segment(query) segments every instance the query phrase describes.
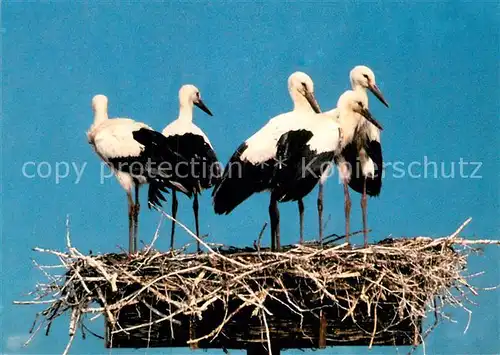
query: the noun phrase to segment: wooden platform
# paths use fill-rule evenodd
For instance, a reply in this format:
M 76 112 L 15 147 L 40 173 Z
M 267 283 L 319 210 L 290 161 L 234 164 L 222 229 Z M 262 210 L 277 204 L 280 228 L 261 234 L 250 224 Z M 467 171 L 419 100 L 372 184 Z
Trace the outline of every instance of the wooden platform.
M 377 328 L 374 333 L 375 310 L 372 305 L 369 314 L 366 304 L 362 305 L 354 315 L 356 322 L 349 316 L 344 320 L 345 310 L 331 303 L 323 303 L 323 311 L 326 321 L 326 335 L 323 344 L 327 346 L 344 345 L 358 345 L 367 346 L 371 343 L 375 345 L 401 346 L 418 344 L 421 330 L 421 319 L 416 325 L 411 323 L 408 317 L 398 323 L 394 320 L 399 317 L 395 308 L 395 303 L 390 300 L 378 302 L 376 321 Z M 225 311 L 221 302 L 203 312 L 203 318 L 199 320 L 183 316 L 175 318 L 181 325 L 166 321 L 130 331 L 111 334 L 111 328 L 106 331 L 106 347 L 119 348 L 176 347 L 188 347 L 187 341 L 208 334 L 220 324 Z M 319 310 L 315 313 L 304 313 L 302 318 L 278 301 L 269 301 L 264 304 L 273 314 L 266 317 L 273 345 L 282 349 L 308 349 L 320 347 L 320 329 Z M 228 323 L 214 340 L 210 338 L 200 341 L 195 347 L 201 348 L 238 349 L 249 349 L 251 344 L 266 342 L 264 325 L 258 316 L 252 316 L 251 307 L 243 309 Z M 161 317 L 153 313 L 144 305 L 138 304 L 122 308 L 117 321 L 124 328 L 157 320 Z M 227 310 L 228 314 L 240 306 L 242 302 L 233 302 Z M 308 300 L 305 294 L 304 302 L 310 309 L 320 305 Z M 156 309 L 167 315 L 169 311 L 157 303 L 152 303 Z M 147 303 L 155 301 L 151 298 Z

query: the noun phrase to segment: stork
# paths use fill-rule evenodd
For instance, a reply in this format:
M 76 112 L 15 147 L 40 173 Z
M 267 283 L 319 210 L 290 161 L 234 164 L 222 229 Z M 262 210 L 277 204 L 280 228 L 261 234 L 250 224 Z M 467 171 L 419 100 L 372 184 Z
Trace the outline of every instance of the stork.
M 367 218 L 366 214 L 367 200 L 366 195 L 376 196 L 380 193 L 382 173 L 382 154 L 380 142 L 380 129 L 373 124 L 366 122 L 366 124 L 362 124 L 356 132 L 356 138 L 352 144 L 348 144 L 343 150 L 342 154 L 347 165 L 351 170 L 351 172 L 345 170 L 341 172 L 342 178 L 346 178 L 350 187 L 355 191 L 362 194 L 361 203 L 363 218 L 363 229 L 365 244 L 367 243 Z M 365 97 L 363 101 L 365 102 L 368 109 L 368 99 L 367 90 L 370 90 L 386 107 L 390 107 L 376 83 L 375 76 L 372 70 L 366 66 L 360 65 L 353 68 L 350 73 L 350 79 L 352 90 Z M 321 242 L 323 233 L 322 229 L 323 225 L 322 219 L 323 203 L 323 185 L 327 176 L 325 174 L 320 181 L 318 192 L 318 203 L 319 233 Z M 351 205 L 349 192 L 345 190 L 346 224 L 346 238 L 348 241 L 350 211 Z M 336 109 L 327 112 L 332 114 Z
M 178 201 L 176 191 L 182 192 L 193 199 L 193 210 L 195 221 L 196 235 L 199 239 L 199 222 L 198 215 L 199 207 L 198 196 L 203 190 L 211 187 L 219 181 L 222 173 L 221 168 L 212 145 L 208 138 L 200 128 L 193 123 L 193 109 L 195 105 L 212 117 L 212 114 L 202 100 L 198 88 L 192 85 L 183 85 L 179 91 L 179 114 L 178 118 L 166 126 L 162 132 L 169 147 L 182 155 L 184 161 L 176 161 L 176 170 L 174 186 L 172 190 L 172 209 L 171 246 L 173 250 Z M 160 197 L 153 200 L 152 205 L 161 206 L 161 194 L 158 190 L 149 194 Z M 150 192 L 158 189 L 159 185 L 149 185 Z M 200 252 L 200 244 L 197 240 L 197 251 Z
M 134 254 L 137 250 L 138 217 L 140 208 L 139 197 L 139 189 L 142 184 L 149 183 L 159 193 L 170 187 L 169 176 L 158 169 L 157 164 L 161 162 L 170 162 L 181 158 L 178 154 L 169 149 L 165 137 L 160 133 L 155 131 L 146 124 L 127 118 L 120 118 L 108 119 L 108 98 L 103 95 L 95 95 L 92 100 L 92 107 L 94 114 L 94 121 L 87 133 L 88 142 L 97 154 L 112 170 L 120 184 L 126 192 L 128 203 L 129 233 L 129 252 Z M 139 140 L 145 141 L 145 135 L 149 143 L 147 147 L 139 142 Z M 148 196 L 149 201 L 157 196 Z M 133 197 L 133 190 L 135 190 L 135 203 Z
M 337 103 L 337 109 L 334 114 L 314 114 L 307 120 L 303 120 L 300 125 L 282 135 L 278 142 L 277 153 L 277 159 L 281 164 L 275 171 L 272 183 L 272 194 L 278 202 L 300 200 L 310 193 L 316 184 L 328 170 L 334 159 L 338 162 L 340 153 L 345 145 L 351 143 L 356 128 L 368 121 L 380 127 L 379 123 L 374 119 L 368 110 L 366 101 L 364 96 L 358 92 L 349 90 L 341 95 Z M 343 123 L 345 131 L 341 129 L 339 122 Z
M 213 206 L 216 214 L 228 214 L 235 208 L 254 193 L 271 189 L 271 181 L 275 167 L 275 162 L 277 150 L 277 142 L 284 133 L 291 130 L 304 119 L 309 118 L 312 114 L 320 112 L 320 108 L 314 96 L 314 85 L 311 78 L 303 72 L 294 72 L 288 79 L 288 89 L 294 105 L 293 110 L 279 115 L 273 118 L 257 132 L 240 145 L 231 157 L 225 168 L 222 179 L 213 192 Z M 278 210 L 277 201 L 271 193 L 269 209 L 272 227 L 280 227 L 276 222 L 276 214 Z M 303 213 L 304 209 L 303 202 L 299 198 L 298 203 L 301 224 L 300 229 L 302 235 L 303 229 Z M 271 233 L 272 250 L 277 248 L 275 234 L 280 232 L 272 229 Z

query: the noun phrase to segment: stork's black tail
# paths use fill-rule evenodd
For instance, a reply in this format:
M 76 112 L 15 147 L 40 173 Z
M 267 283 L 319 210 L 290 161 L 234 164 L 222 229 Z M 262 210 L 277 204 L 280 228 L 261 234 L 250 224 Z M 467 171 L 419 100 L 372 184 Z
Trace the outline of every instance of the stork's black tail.
M 153 206 L 161 207 L 161 201 L 166 201 L 162 194 L 164 192 L 168 193 L 168 189 L 172 188 L 176 188 L 185 193 L 188 192 L 180 186 L 178 186 L 177 179 L 174 173 L 176 164 L 181 161 L 185 161 L 185 158 L 179 153 L 173 150 L 167 139 L 162 133 L 150 129 L 142 128 L 132 133 L 135 140 L 144 146 L 144 157 L 148 159 L 145 163 L 145 168 L 148 174 L 147 177 L 149 185 L 148 194 L 148 200 Z
M 168 191 L 164 183 L 160 181 L 156 180 L 152 180 L 149 184 L 148 191 L 148 203 L 149 201 L 148 207 L 151 208 L 151 205 L 160 208 L 162 207 L 162 201 L 166 201 L 166 200 L 161 192 L 168 193 Z
M 370 158 L 373 162 L 375 167 L 375 175 L 366 177 L 363 174 L 356 146 L 352 143 L 346 146 L 342 152 L 342 154 L 350 166 L 352 170 L 350 178 L 349 185 L 353 190 L 359 193 L 363 193 L 363 185 L 366 178 L 366 193 L 370 196 L 377 196 L 380 194 L 382 185 L 383 163 L 382 151 L 380 142 L 374 140 L 370 141 L 363 147 Z

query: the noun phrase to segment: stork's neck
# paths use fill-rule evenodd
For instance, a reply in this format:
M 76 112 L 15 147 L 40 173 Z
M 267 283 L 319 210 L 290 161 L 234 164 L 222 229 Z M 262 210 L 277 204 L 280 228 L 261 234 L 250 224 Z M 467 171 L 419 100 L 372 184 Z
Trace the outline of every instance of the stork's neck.
M 366 98 L 366 102 L 368 106 L 368 97 L 367 88 L 357 83 L 353 82 L 351 82 L 352 86 L 352 90 L 365 96 Z
M 305 97 L 296 90 L 291 90 L 290 93 L 294 106 L 293 111 L 312 112 L 313 112 L 313 110 L 310 104 Z
M 108 119 L 108 114 L 106 110 L 97 110 L 95 111 L 94 112 L 94 121 L 93 126 L 95 127 L 97 126 Z
M 193 118 L 193 102 L 191 101 L 180 101 L 179 115 L 178 119 L 183 121 L 192 122 Z
M 360 81 L 353 80 L 352 78 L 350 79 L 352 90 L 355 91 L 359 89 L 361 89 L 365 91 L 366 91 L 366 88 L 362 86 L 359 82 Z
M 339 114 L 339 123 L 343 133 L 343 140 L 342 144 L 344 148 L 348 144 L 352 141 L 357 130 L 363 123 L 365 119 L 361 115 L 350 110 L 341 110 Z

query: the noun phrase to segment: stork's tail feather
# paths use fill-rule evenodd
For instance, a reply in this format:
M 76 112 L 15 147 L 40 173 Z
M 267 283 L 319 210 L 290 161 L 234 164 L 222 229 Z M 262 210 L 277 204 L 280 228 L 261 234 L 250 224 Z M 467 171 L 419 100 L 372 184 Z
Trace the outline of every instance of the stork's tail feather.
M 224 179 L 213 191 L 213 204 L 214 210 L 216 214 L 228 214 L 241 203 L 251 196 L 254 192 L 252 189 L 244 186 L 236 179 Z
M 383 165 L 382 149 L 381 148 L 380 142 L 372 140 L 367 143 L 364 147 L 369 157 L 372 161 L 374 165 L 374 175 L 365 177 L 362 170 L 361 163 L 357 154 L 357 150 L 352 149 L 356 146 L 345 147 L 349 151 L 343 152 L 345 159 L 350 165 L 352 170 L 350 178 L 349 185 L 353 190 L 359 193 L 363 193 L 363 186 L 365 178 L 366 180 L 366 193 L 370 196 L 377 196 L 380 194 L 382 185 Z
M 214 186 L 217 186 L 221 184 L 223 171 L 222 172 L 221 164 L 217 161 L 211 163 L 209 179 L 204 180 L 200 181 L 201 188 L 204 189 L 208 189 Z
M 148 207 L 151 208 L 151 205 L 160 208 L 162 207 L 162 202 L 160 201 L 166 201 L 166 200 L 162 193 L 167 193 L 168 195 L 168 191 L 166 187 L 160 182 L 156 180 L 152 180 L 149 184 L 148 191 L 148 203 L 149 201 Z
M 382 180 L 381 176 L 375 176 L 374 178 L 361 176 L 362 177 L 352 177 L 349 183 L 349 187 L 360 194 L 363 193 L 363 187 L 364 179 L 366 179 L 366 192 L 368 196 L 377 196 L 380 194 L 382 185 Z

